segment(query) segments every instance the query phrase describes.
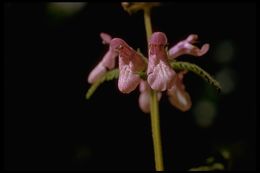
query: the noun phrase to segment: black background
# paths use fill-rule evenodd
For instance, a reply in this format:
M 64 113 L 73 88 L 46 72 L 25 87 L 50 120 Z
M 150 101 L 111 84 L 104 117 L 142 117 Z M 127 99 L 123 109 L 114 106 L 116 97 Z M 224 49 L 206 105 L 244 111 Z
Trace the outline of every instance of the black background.
M 102 57 L 107 48 L 102 44 L 98 33 L 103 32 L 109 33 L 114 37 L 120 37 L 127 41 L 133 48 L 141 48 L 142 52 L 146 52 L 146 40 L 142 12 L 129 16 L 122 8 L 119 3 L 88 3 L 84 9 L 72 17 L 58 22 L 51 17 L 46 11 L 46 3 L 5 3 L 4 9 L 4 167 L 9 170 L 154 170 L 152 142 L 149 116 L 142 113 L 138 107 L 138 90 L 126 96 L 118 91 L 116 81 L 106 83 L 101 86 L 88 102 L 85 98 L 85 94 L 90 85 L 86 81 L 87 75 Z M 162 137 L 164 149 L 165 166 L 166 170 L 186 170 L 201 163 L 214 152 L 214 144 L 220 144 L 232 146 L 238 143 L 243 143 L 241 153 L 231 169 L 240 170 L 255 170 L 256 130 L 256 4 L 245 3 L 164 3 L 164 6 L 153 10 L 152 21 L 155 31 L 165 32 L 171 46 L 191 33 L 197 33 L 201 41 L 210 43 L 211 49 L 205 57 L 200 59 L 188 59 L 197 64 L 212 74 L 221 69 L 221 65 L 215 63 L 212 59 L 212 53 L 217 42 L 224 39 L 231 39 L 237 47 L 235 59 L 230 66 L 235 69 L 239 78 L 234 92 L 228 95 L 218 95 L 218 115 L 213 125 L 209 128 L 201 128 L 195 124 L 191 111 L 183 113 L 170 106 L 165 94 L 160 103 Z M 185 80 L 186 87 L 195 103 L 202 91 L 202 86 L 205 82 L 194 76 L 188 74 Z

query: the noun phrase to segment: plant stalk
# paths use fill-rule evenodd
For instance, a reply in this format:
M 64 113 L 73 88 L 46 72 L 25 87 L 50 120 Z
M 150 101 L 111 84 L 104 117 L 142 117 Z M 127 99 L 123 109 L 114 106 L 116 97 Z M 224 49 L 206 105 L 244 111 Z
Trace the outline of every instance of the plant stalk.
M 156 171 L 163 171 L 164 169 L 163 158 L 162 145 L 160 131 L 160 124 L 159 109 L 159 105 L 157 97 L 157 92 L 153 90 L 151 90 L 150 95 L 151 123 L 152 132 L 153 144 L 155 161 L 155 165 Z M 150 8 L 145 8 L 144 11 L 144 18 L 146 31 L 147 39 L 148 43 L 152 33 L 152 29 L 150 13 Z

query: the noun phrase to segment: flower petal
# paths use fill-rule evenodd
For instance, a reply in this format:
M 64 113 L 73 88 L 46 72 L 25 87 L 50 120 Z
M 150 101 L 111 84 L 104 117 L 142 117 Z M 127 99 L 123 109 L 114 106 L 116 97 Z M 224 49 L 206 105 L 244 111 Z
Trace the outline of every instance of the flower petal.
M 167 89 L 171 88 L 173 85 L 174 80 L 175 72 L 170 66 L 169 64 L 165 47 L 167 43 L 167 38 L 165 34 L 161 32 L 155 32 L 151 37 L 150 41 L 149 42 L 149 58 L 147 74 L 148 77 L 147 80 L 152 89 L 156 90 L 157 91 L 164 91 Z
M 135 89 L 138 85 L 139 84 L 141 79 L 138 74 L 138 72 L 144 71 L 145 67 L 145 62 L 143 61 L 141 56 L 134 50 L 123 40 L 119 38 L 115 38 L 111 41 L 110 48 L 119 53 L 119 75 L 118 86 L 119 90 L 123 93 L 129 93 Z
M 88 81 L 89 83 L 93 83 L 99 79 L 106 73 L 107 69 L 113 69 L 115 66 L 116 58 L 118 55 L 119 54 L 112 49 L 110 47 L 109 49 L 104 56 L 101 61 L 90 73 L 88 77 Z M 101 33 L 100 35 L 103 40 L 103 43 L 106 44 L 110 44 L 112 38 L 111 37 L 111 36 L 105 33 Z
M 187 54 L 195 56 L 201 56 L 208 52 L 209 48 L 209 44 L 204 44 L 200 49 L 192 44 L 197 42 L 198 36 L 194 34 L 191 34 L 184 40 L 180 42 L 176 45 L 171 48 L 170 47 L 169 54 L 169 58 L 171 59 L 178 58 L 176 57 L 180 56 L 184 54 Z
M 138 99 L 139 103 L 139 106 L 141 110 L 145 113 L 149 113 L 150 111 L 150 100 L 149 91 L 147 92 L 141 92 L 139 96 L 139 101 Z
M 110 48 L 103 58 L 101 62 L 105 67 L 111 70 L 111 69 L 115 68 L 116 58 L 118 55 L 119 54 Z
M 92 83 L 91 84 L 98 80 L 99 79 L 105 74 L 107 70 L 106 69 L 102 64 L 103 63 L 99 63 L 90 73 L 88 77 L 88 83 Z
M 102 38 L 102 43 L 105 44 L 110 44 L 110 43 L 112 39 L 112 38 L 109 34 L 105 33 L 101 32 L 103 33 L 100 33 L 100 37 Z
M 131 68 L 132 65 L 123 63 L 121 59 L 119 59 L 119 66 L 120 72 L 119 76 L 118 85 L 119 90 L 123 93 L 129 93 L 133 91 L 138 85 L 140 81 L 141 80 L 139 76 L 132 71 Z M 119 58 L 121 58 L 120 56 Z
M 176 75 L 175 82 L 174 86 L 167 91 L 169 98 L 170 103 L 175 107 L 184 112 L 189 110 L 190 109 L 192 104 L 190 96 L 188 92 L 186 92 L 185 87 L 182 80 L 183 78 L 184 73 L 187 73 L 185 72 L 181 72 Z
M 145 113 L 149 113 L 150 111 L 150 91 L 151 89 L 148 83 L 146 82 L 148 81 L 141 80 L 139 87 L 140 92 L 139 99 L 139 106 L 141 110 Z M 157 95 L 158 101 L 160 100 L 162 95 L 161 92 L 158 92 Z

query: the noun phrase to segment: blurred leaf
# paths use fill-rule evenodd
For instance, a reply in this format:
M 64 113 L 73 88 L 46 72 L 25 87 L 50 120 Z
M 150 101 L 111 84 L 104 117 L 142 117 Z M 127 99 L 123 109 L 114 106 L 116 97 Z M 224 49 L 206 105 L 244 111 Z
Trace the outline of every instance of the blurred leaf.
M 88 90 L 86 94 L 86 99 L 88 99 L 93 95 L 96 90 L 103 82 L 108 81 L 115 79 L 117 79 L 119 76 L 119 71 L 118 69 L 114 69 L 112 70 L 111 70 L 105 73 L 104 76 L 92 84 L 90 88 Z

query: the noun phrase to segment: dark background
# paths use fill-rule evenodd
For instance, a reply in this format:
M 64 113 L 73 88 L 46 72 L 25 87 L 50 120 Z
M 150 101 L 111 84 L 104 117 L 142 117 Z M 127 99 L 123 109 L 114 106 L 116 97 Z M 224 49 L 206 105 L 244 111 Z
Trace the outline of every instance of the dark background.
M 142 52 L 146 52 L 146 41 L 142 13 L 140 12 L 130 16 L 122 9 L 119 3 L 89 3 L 79 12 L 71 17 L 57 19 L 47 12 L 47 3 L 4 3 L 4 163 L 5 169 L 12 170 L 154 170 L 153 154 L 149 115 L 143 114 L 138 107 L 138 90 L 126 96 L 118 91 L 116 81 L 106 83 L 101 86 L 88 102 L 85 98 L 85 93 L 90 86 L 86 81 L 87 75 L 102 57 L 107 48 L 102 44 L 98 33 L 103 32 L 109 33 L 114 37 L 120 37 L 127 41 L 133 48 L 141 48 Z M 183 113 L 170 106 L 164 94 L 160 103 L 161 123 L 165 165 L 166 170 L 185 170 L 204 164 L 205 159 L 218 154 L 218 146 L 226 146 L 233 153 L 231 170 L 255 170 L 256 148 L 256 30 L 256 3 L 164 3 L 164 6 L 153 10 L 152 19 L 154 30 L 165 32 L 171 46 L 192 33 L 197 33 L 202 43 L 207 42 L 212 46 L 209 52 L 203 59 L 192 58 L 182 59 L 196 63 L 213 75 L 224 66 L 215 62 L 212 57 L 217 43 L 226 39 L 232 40 L 236 48 L 234 60 L 227 65 L 235 70 L 237 78 L 234 91 L 229 94 L 218 94 L 214 92 L 214 88 L 210 88 L 216 100 L 217 114 L 213 124 L 207 128 L 203 128 L 196 124 L 191 111 Z M 204 91 L 205 82 L 194 75 L 188 73 L 185 83 L 194 103 L 199 100 Z

